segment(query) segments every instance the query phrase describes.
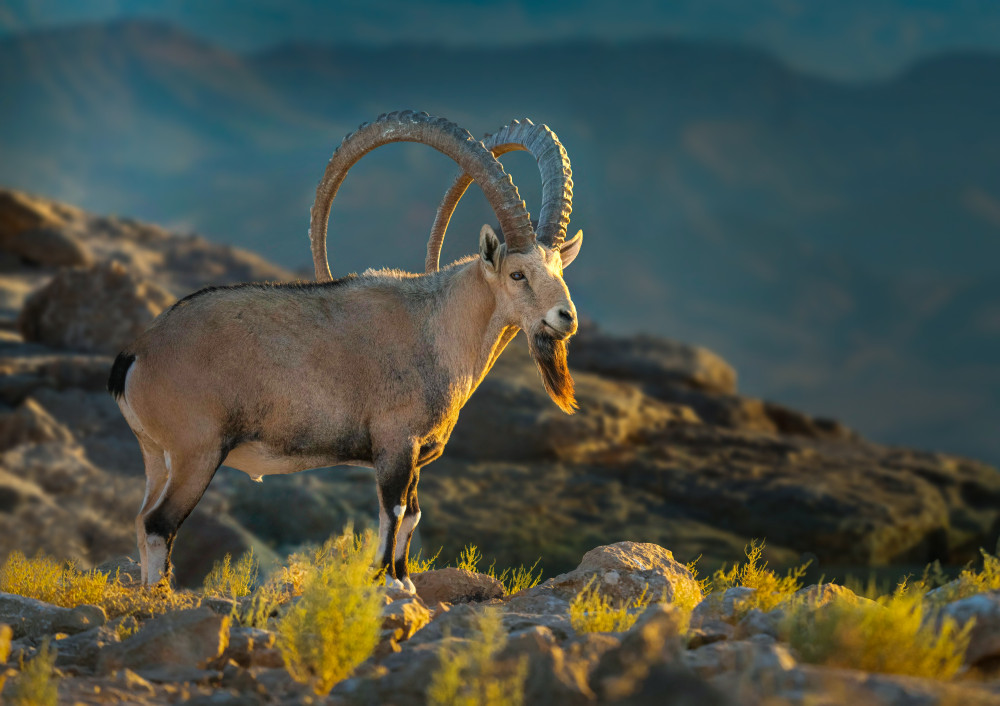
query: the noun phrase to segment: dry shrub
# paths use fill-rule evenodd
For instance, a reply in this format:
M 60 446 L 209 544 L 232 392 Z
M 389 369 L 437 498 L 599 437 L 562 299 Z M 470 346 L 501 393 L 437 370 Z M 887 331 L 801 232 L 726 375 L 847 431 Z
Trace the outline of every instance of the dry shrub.
M 73 607 L 83 604 L 101 604 L 109 589 L 109 576 L 98 572 L 81 572 L 70 562 L 61 563 L 42 554 L 30 560 L 21 552 L 13 551 L 0 569 L 0 591 L 21 595 L 64 607 Z
M 754 589 L 754 593 L 748 596 L 740 605 L 740 612 L 744 613 L 755 608 L 765 612 L 769 611 L 786 601 L 797 591 L 802 588 L 801 580 L 809 563 L 790 570 L 786 576 L 780 577 L 767 568 L 767 563 L 761 560 L 765 542 L 761 540 L 753 540 L 745 549 L 747 560 L 745 564 L 737 564 L 727 571 L 721 569 L 714 574 L 711 580 L 711 591 L 721 593 L 730 588 L 739 586 Z
M 10 688 L 9 693 L 4 694 L 4 702 L 13 706 L 56 706 L 58 699 L 57 685 L 54 676 L 54 669 L 56 657 L 56 653 L 47 640 L 41 646 L 33 659 L 26 663 L 22 659 L 20 663 L 20 672 Z
M 972 620 L 959 630 L 954 620 L 945 618 L 939 622 L 925 615 L 926 607 L 921 592 L 908 590 L 904 581 L 891 595 L 880 598 L 876 603 L 844 599 L 820 606 L 811 601 L 792 601 L 787 607 L 781 630 L 783 635 L 798 652 L 804 661 L 830 666 L 948 680 L 961 668 L 965 652 L 968 647 Z
M 499 611 L 488 609 L 477 616 L 471 639 L 464 641 L 463 649 L 457 649 L 447 635 L 440 650 L 440 667 L 432 676 L 427 695 L 427 703 L 433 706 L 521 706 L 524 698 L 524 687 L 528 667 L 526 658 L 519 659 L 514 665 L 497 663 L 496 657 L 506 644 L 506 636 Z
M 290 673 L 298 681 L 311 684 L 317 695 L 326 695 L 334 685 L 351 674 L 355 667 L 370 656 L 378 643 L 384 594 L 374 584 L 376 573 L 372 568 L 376 549 L 374 535 L 370 530 L 361 536 L 355 536 L 350 525 L 341 536 L 330 540 L 311 554 L 312 562 L 307 562 L 302 555 L 295 556 L 293 577 L 301 588 L 301 597 L 278 622 L 278 644 Z
M 257 580 L 259 572 L 259 563 L 252 548 L 241 556 L 234 567 L 231 563 L 231 555 L 227 553 L 221 562 L 215 562 L 211 570 L 204 580 L 203 589 L 205 595 L 231 598 L 233 599 L 250 595 Z
M 569 614 L 572 627 L 576 632 L 623 632 L 632 627 L 641 612 L 650 602 L 646 595 L 646 590 L 637 598 L 618 605 L 614 601 L 600 593 L 599 589 L 594 585 L 596 580 L 595 575 L 571 601 L 569 607 Z

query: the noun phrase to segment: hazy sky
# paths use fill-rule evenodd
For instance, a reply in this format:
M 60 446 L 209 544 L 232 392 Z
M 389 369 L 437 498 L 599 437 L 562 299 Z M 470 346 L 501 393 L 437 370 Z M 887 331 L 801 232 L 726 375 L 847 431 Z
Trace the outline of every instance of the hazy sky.
M 951 50 L 981 49 L 1000 53 L 1000 0 L 626 0 L 500 0 L 495 2 L 456 0 L 340 0 L 336 1 L 280 0 L 5 0 L 0 7 L 0 30 L 9 33 L 70 22 L 107 20 L 125 17 L 145 17 L 165 19 L 234 49 L 249 50 L 289 41 L 385 44 L 399 42 L 442 42 L 454 44 L 505 44 L 585 37 L 619 40 L 638 37 L 665 36 L 738 42 L 767 49 L 795 68 L 842 79 L 882 78 L 925 56 Z

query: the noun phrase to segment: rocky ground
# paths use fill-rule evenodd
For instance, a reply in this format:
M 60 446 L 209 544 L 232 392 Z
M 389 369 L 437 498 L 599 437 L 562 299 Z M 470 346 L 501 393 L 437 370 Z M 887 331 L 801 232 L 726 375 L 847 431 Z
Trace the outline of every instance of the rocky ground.
M 813 418 L 777 404 L 738 395 L 736 371 L 708 350 L 661 339 L 610 336 L 592 325 L 583 327 L 569 349 L 581 412 L 567 417 L 547 399 L 520 338 L 514 341 L 466 407 L 445 454 L 421 474 L 422 546 L 451 559 L 469 542 L 502 567 L 540 561 L 548 576 L 573 569 L 587 550 L 626 538 L 668 547 L 684 562 L 701 555 L 703 568 L 738 559 L 749 537 L 766 538 L 771 565 L 790 565 L 811 558 L 810 576 L 831 579 L 881 566 L 920 567 L 933 560 L 957 566 L 996 546 L 1000 528 L 1000 472 L 973 460 L 870 443 L 835 421 Z M 0 189 L 0 561 L 14 550 L 75 560 L 84 569 L 135 551 L 133 522 L 144 488 L 139 448 L 104 388 L 113 355 L 173 300 L 203 286 L 250 280 L 288 280 L 297 276 L 245 252 L 122 218 L 99 216 L 41 198 Z M 303 543 L 322 541 L 352 519 L 361 528 L 375 519 L 374 484 L 368 469 L 334 469 L 265 479 L 263 488 L 239 472 L 222 469 L 174 545 L 177 583 L 197 586 L 216 559 L 254 547 L 265 568 Z M 509 625 L 522 648 L 539 651 L 549 665 L 579 659 L 589 666 L 568 669 L 564 681 L 589 699 L 604 694 L 593 670 L 641 637 L 575 636 L 562 618 Z M 881 677 L 817 674 L 755 637 L 726 652 L 708 644 L 684 652 L 683 663 L 704 677 L 697 654 L 755 669 L 756 659 L 794 665 L 781 671 L 799 691 L 830 678 L 844 691 L 882 687 Z M 103 693 L 149 693 L 148 700 L 178 700 L 180 690 L 120 669 L 113 685 L 102 675 Z M 195 666 L 210 685 L 248 679 L 215 653 Z M 430 654 L 434 628 L 400 654 L 386 656 L 389 674 Z M 65 697 L 88 703 L 92 665 L 86 662 Z M 675 666 L 652 666 L 639 692 L 673 682 Z M 235 644 L 246 644 L 239 627 L 212 623 Z M 432 625 L 459 621 L 463 609 L 436 614 Z M 886 693 L 906 693 L 911 687 L 897 681 L 883 686 Z
M 504 595 L 503 586 L 487 576 L 452 568 L 416 574 L 417 595 L 385 592 L 380 642 L 373 655 L 327 696 L 316 697 L 308 686 L 294 681 L 284 667 L 272 620 L 264 627 L 247 627 L 237 618 L 243 600 L 204 598 L 156 617 L 145 616 L 132 634 L 120 634 L 120 619 L 108 621 L 99 606 L 63 608 L 0 592 L 0 620 L 13 626 L 11 665 L 36 655 L 40 646 L 55 635 L 57 685 L 60 704 L 300 704 L 304 703 L 417 705 L 426 703 L 430 684 L 442 665 L 443 649 L 461 650 L 476 638 L 476 616 L 489 607 L 499 612 L 507 642 L 492 659 L 499 674 L 510 673 L 525 659 L 524 703 L 661 705 L 816 704 L 912 705 L 1000 703 L 1000 640 L 1000 592 L 981 594 L 948 604 L 943 611 L 962 623 L 976 619 L 960 675 L 948 681 L 806 664 L 782 636 L 782 604 L 766 612 L 738 608 L 753 589 L 735 588 L 700 601 L 689 616 L 671 602 L 650 604 L 627 632 L 601 633 L 575 630 L 569 617 L 569 600 L 592 581 L 611 601 L 626 602 L 646 591 L 669 600 L 691 576 L 669 551 L 655 545 L 624 542 L 588 551 L 576 569 L 512 596 Z M 836 600 L 855 604 L 867 601 L 840 586 L 804 587 L 786 601 L 806 601 L 817 614 Z M 136 576 L 137 568 L 123 559 L 111 564 L 125 582 Z M 7 675 L 17 684 L 18 669 L 8 668 Z

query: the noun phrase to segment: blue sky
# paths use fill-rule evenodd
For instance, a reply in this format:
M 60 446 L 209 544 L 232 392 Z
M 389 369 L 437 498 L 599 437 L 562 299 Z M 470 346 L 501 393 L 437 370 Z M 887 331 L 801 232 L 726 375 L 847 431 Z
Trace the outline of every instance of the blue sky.
M 312 1 L 302 0 L 6 0 L 0 8 L 0 28 L 7 34 L 54 25 L 132 17 L 162 18 L 235 50 L 251 50 L 289 41 L 382 44 L 402 42 L 505 45 L 568 38 L 595 37 L 612 41 L 668 36 L 742 43 L 768 50 L 796 69 L 845 80 L 871 80 L 890 76 L 926 56 L 955 50 L 983 50 L 1000 53 L 1000 0 L 696 0 L 608 2 L 604 0 L 503 0 L 496 2 L 453 0 Z

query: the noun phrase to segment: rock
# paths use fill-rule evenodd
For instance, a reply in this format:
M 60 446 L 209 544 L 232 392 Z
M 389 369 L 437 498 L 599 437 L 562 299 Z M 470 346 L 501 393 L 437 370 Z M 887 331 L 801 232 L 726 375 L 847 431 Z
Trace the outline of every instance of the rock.
M 73 443 L 73 437 L 69 430 L 57 421 L 35 400 L 29 397 L 14 411 L 0 416 L 0 451 L 12 448 L 21 444 L 54 441 L 64 443 Z
M 712 617 L 701 618 L 697 627 L 689 627 L 688 634 L 688 647 L 692 649 L 711 643 L 729 639 L 733 637 L 735 629 L 731 624 L 720 619 Z
M 46 266 L 72 266 L 89 264 L 93 258 L 88 248 L 73 234 L 67 220 L 61 212 L 67 210 L 54 207 L 52 203 L 16 191 L 0 190 L 0 249 L 13 254 L 32 264 Z
M 0 593 L 0 623 L 5 623 L 11 626 L 14 638 L 27 637 L 38 637 L 59 632 L 71 634 L 79 633 L 104 624 L 107 620 L 103 610 L 97 606 L 84 605 L 73 608 L 65 608 L 15 594 Z
M 392 631 L 393 637 L 397 642 L 408 640 L 419 630 L 429 623 L 431 619 L 430 611 L 419 597 L 410 597 L 391 602 L 382 612 L 382 629 Z
M 620 646 L 605 653 L 591 677 L 591 683 L 595 692 L 604 700 L 612 700 L 624 698 L 636 692 L 654 664 L 677 662 L 683 649 L 681 634 L 683 623 L 679 609 L 672 605 L 659 603 L 651 605 L 641 614 L 632 628 L 623 635 Z
M 668 704 L 679 706 L 743 706 L 757 701 L 741 701 L 720 689 L 706 682 L 682 667 L 668 663 L 661 663 L 652 665 L 647 676 L 637 687 L 636 691 L 622 698 L 607 702 L 616 706 L 661 706 Z
M 658 390 L 666 386 L 681 386 L 724 394 L 736 394 L 737 376 L 735 370 L 719 356 L 706 349 L 651 336 L 641 335 L 629 338 L 613 336 L 602 332 L 593 324 L 581 326 L 572 343 L 570 364 L 573 368 L 598 373 L 609 378 L 639 382 L 655 397 Z
M 176 299 L 171 294 L 151 282 L 138 280 L 117 262 L 99 264 L 85 269 L 62 270 L 50 282 L 28 298 L 18 320 L 18 327 L 25 339 L 58 348 L 114 354 L 123 349 L 145 330 L 151 320 Z
M 61 667 L 73 666 L 89 672 L 95 670 L 100 653 L 106 646 L 120 641 L 115 631 L 111 626 L 103 625 L 59 640 L 56 645 L 57 649 L 56 666 Z
M 94 568 L 94 571 L 108 575 L 110 580 L 117 579 L 119 583 L 126 586 L 137 585 L 141 583 L 141 566 L 136 560 L 129 556 L 122 556 L 105 561 Z
M 536 626 L 510 634 L 506 645 L 497 657 L 497 661 L 509 661 L 515 663 L 519 660 L 526 660 L 528 671 L 524 690 L 525 703 L 576 704 L 587 704 L 593 701 L 594 695 L 588 684 L 588 663 L 584 660 L 570 658 L 558 645 L 554 633 L 542 626 Z
M 848 588 L 837 584 L 824 583 L 810 585 L 799 590 L 793 594 L 792 602 L 802 601 L 813 608 L 821 607 L 830 603 L 844 601 L 852 605 L 866 602 L 875 603 L 869 599 L 858 596 Z
M 740 586 L 728 588 L 722 594 L 714 593 L 702 600 L 694 609 L 691 616 L 691 627 L 698 628 L 707 621 L 716 620 L 734 624 L 744 615 L 749 608 L 751 599 L 756 589 Z
M 139 631 L 120 643 L 110 646 L 101 652 L 98 664 L 98 671 L 106 674 L 116 669 L 129 668 L 141 673 L 146 669 L 163 665 L 203 670 L 208 664 L 222 655 L 228 645 L 229 638 L 230 618 L 221 616 L 204 606 L 169 613 L 146 622 Z
M 948 604 L 941 612 L 941 617 L 951 617 L 961 628 L 970 620 L 975 620 L 971 632 L 969 645 L 965 657 L 965 663 L 971 664 L 990 659 L 1000 658 L 1000 590 L 974 595 Z
M 784 610 L 780 609 L 763 612 L 757 609 L 750 609 L 736 625 L 733 635 L 733 639 L 742 640 L 758 635 L 766 635 L 776 640 L 779 636 L 781 623 L 785 616 Z
M 537 459 L 556 459 L 579 461 L 608 451 L 646 432 L 654 432 L 676 423 L 698 423 L 699 419 L 689 408 L 660 402 L 643 394 L 633 385 L 605 379 L 589 373 L 574 374 L 579 411 L 570 417 L 552 405 L 538 379 L 538 374 L 522 340 L 514 340 L 464 408 L 447 447 L 448 457 L 480 460 L 485 458 L 518 461 Z M 497 428 L 505 429 L 505 434 L 495 434 Z
M 639 599 L 641 595 L 650 599 L 668 602 L 673 598 L 675 584 L 680 581 L 694 581 L 693 577 L 686 567 L 675 560 L 670 551 L 654 544 L 630 542 L 619 543 L 598 547 L 586 553 L 577 568 L 573 571 L 553 578 L 523 594 L 526 600 L 533 591 L 544 588 L 566 599 L 573 597 L 591 582 L 607 597 L 621 604 Z
M 457 603 L 476 601 L 477 602 L 503 597 L 504 593 L 503 585 L 495 579 L 486 575 L 452 567 L 428 571 L 410 576 L 424 605 L 438 602 Z
M 690 650 L 682 654 L 683 663 L 701 677 L 707 679 L 726 673 L 737 675 L 743 679 L 754 681 L 769 679 L 773 683 L 779 682 L 784 674 L 791 672 L 796 666 L 796 661 L 786 647 L 776 643 L 771 639 L 759 636 L 751 640 L 718 642 Z

